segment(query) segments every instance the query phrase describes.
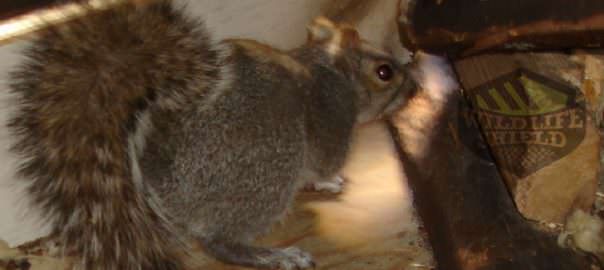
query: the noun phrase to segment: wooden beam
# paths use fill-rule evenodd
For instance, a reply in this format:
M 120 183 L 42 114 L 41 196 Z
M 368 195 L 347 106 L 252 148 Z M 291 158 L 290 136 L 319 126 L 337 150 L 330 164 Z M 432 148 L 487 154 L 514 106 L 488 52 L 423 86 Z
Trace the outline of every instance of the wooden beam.
M 131 2 L 140 5 L 149 3 L 154 0 L 68 0 L 64 1 L 48 0 L 25 0 L 23 1 L 10 1 L 0 2 L 0 44 L 9 42 L 17 38 L 29 35 L 49 26 L 67 22 L 79 17 L 85 16 L 90 12 L 104 10 L 120 4 Z
M 424 225 L 438 265 L 438 269 L 449 270 L 484 270 L 507 269 L 537 270 L 541 269 L 556 270 L 589 270 L 595 264 L 582 255 L 558 246 L 554 235 L 536 229 L 534 225 L 524 220 L 516 210 L 491 156 L 485 146 L 473 117 L 468 113 L 469 109 L 460 94 L 457 93 L 445 100 L 439 115 L 432 119 L 433 123 L 426 125 L 426 119 L 411 109 L 404 110 L 392 119 L 390 126 L 398 145 L 400 157 L 414 195 L 416 207 Z M 437 107 L 428 100 L 416 103 L 412 100 L 410 104 L 420 109 L 424 106 L 430 106 L 424 111 L 434 111 Z M 413 125 L 419 121 L 431 128 L 413 130 Z M 413 149 L 422 149 L 421 153 Z
M 47 7 L 52 5 L 57 0 L 22 0 L 18 1 L 4 1 L 0 2 L 0 21 L 3 20 L 20 15 L 42 8 Z
M 604 46 L 604 1 L 594 0 L 576 0 L 572 1 L 562 0 L 495 0 L 489 1 L 467 0 L 412 0 L 407 13 L 401 21 L 401 28 L 404 44 L 413 49 L 420 49 L 436 53 L 446 53 L 455 57 L 472 55 L 488 51 L 533 50 L 580 48 L 598 48 Z

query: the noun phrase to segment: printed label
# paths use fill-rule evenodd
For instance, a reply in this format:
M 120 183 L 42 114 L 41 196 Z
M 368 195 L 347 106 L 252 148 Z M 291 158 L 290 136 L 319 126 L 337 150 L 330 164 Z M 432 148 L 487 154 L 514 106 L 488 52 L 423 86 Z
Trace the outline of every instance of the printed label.
M 580 90 L 527 70 L 522 69 L 510 74 L 506 75 L 470 91 L 470 97 L 476 111 L 478 122 L 495 157 L 500 165 L 521 179 L 567 155 L 579 145 L 585 136 L 586 115 L 585 106 Z

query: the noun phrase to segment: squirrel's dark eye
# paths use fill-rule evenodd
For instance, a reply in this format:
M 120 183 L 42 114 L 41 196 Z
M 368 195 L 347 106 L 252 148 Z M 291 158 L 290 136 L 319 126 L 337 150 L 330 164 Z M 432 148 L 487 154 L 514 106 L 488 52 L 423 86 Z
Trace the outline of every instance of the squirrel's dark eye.
M 384 81 L 388 81 L 391 80 L 394 74 L 393 70 L 391 66 L 387 64 L 382 64 L 376 69 L 376 73 L 380 80 Z

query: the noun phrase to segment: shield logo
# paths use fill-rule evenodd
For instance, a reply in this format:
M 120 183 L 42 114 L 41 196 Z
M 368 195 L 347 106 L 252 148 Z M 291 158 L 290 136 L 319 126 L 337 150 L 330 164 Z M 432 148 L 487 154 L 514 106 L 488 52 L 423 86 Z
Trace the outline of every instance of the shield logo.
M 512 73 L 505 75 L 469 91 L 471 101 L 477 115 L 477 119 L 489 146 L 499 166 L 520 178 L 525 177 L 563 157 L 568 154 L 578 146 L 585 137 L 586 113 L 584 99 L 580 91 L 572 86 L 524 69 L 520 69 Z

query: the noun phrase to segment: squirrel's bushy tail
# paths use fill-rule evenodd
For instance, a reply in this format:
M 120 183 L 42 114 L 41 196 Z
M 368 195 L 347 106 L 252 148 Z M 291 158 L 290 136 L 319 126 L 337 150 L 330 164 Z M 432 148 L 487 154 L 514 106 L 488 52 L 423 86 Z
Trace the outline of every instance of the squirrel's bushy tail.
M 12 75 L 11 87 L 18 100 L 18 109 L 8 126 L 19 141 L 12 148 L 23 160 L 18 173 L 30 180 L 29 195 L 34 204 L 44 210 L 64 247 L 75 252 L 79 258 L 72 269 L 101 270 L 162 270 L 183 268 L 178 257 L 177 237 L 153 193 L 145 184 L 137 162 L 147 134 L 152 129 L 153 119 L 150 111 L 171 113 L 203 95 L 214 82 L 217 75 L 218 53 L 212 48 L 204 29 L 200 23 L 186 17 L 167 0 L 145 6 L 125 5 L 115 9 L 99 12 L 44 31 L 25 52 L 26 60 Z

